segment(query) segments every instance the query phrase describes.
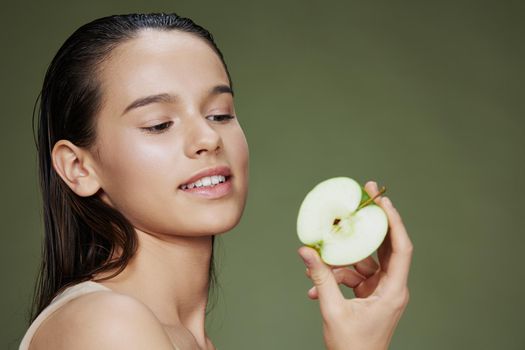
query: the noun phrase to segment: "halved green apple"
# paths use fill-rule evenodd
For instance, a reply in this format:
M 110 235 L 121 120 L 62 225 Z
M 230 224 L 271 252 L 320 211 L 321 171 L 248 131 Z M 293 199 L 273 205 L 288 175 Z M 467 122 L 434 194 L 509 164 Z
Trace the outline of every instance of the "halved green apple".
M 316 249 L 325 263 L 335 266 L 341 266 L 353 264 L 364 259 L 370 255 L 380 246 L 386 235 L 388 228 L 388 222 L 387 215 L 381 207 L 375 204 L 373 200 L 359 183 L 349 177 L 336 177 L 324 181 L 315 186 L 305 197 L 300 207 L 297 222 L 297 230 L 300 241 L 306 245 Z M 378 195 L 385 191 L 384 186 Z

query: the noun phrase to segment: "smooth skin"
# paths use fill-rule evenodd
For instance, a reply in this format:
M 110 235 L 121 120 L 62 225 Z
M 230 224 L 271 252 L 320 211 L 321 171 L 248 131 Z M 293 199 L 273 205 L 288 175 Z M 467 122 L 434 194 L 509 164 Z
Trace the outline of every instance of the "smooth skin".
M 74 299 L 57 310 L 40 326 L 30 346 L 30 350 L 53 349 L 103 350 L 192 349 L 215 350 L 205 331 L 205 309 L 207 302 L 208 274 L 212 249 L 211 237 L 228 231 L 237 225 L 243 213 L 248 189 L 248 145 L 236 115 L 232 95 L 228 93 L 210 94 L 211 87 L 228 84 L 227 74 L 215 52 L 203 40 L 186 33 L 175 31 L 143 30 L 137 37 L 118 46 L 103 63 L 97 77 L 102 85 L 103 105 L 96 117 L 97 141 L 92 149 L 81 148 L 66 140 L 60 140 L 54 146 L 52 154 L 53 169 L 78 196 L 100 195 L 104 201 L 121 212 L 135 227 L 139 243 L 137 254 L 121 274 L 100 283 L 112 290 L 93 292 Z M 333 272 L 314 255 L 306 257 L 316 289 L 309 296 L 320 299 L 326 344 L 329 349 L 382 349 L 389 340 L 408 297 L 406 286 L 409 258 L 408 239 L 397 213 L 377 198 L 378 203 L 386 208 L 392 225 L 389 239 L 393 249 L 383 246 L 381 269 L 388 272 L 376 274 L 370 260 L 356 264 L 363 280 L 355 289 L 366 299 L 348 301 L 341 297 L 337 282 L 353 285 L 351 272 Z M 232 193 L 219 199 L 207 199 L 184 192 L 177 188 L 196 172 L 217 165 L 228 165 L 232 172 Z M 127 106 L 138 98 L 159 93 L 174 94 L 176 98 L 146 105 L 123 113 Z M 219 119 L 215 115 L 233 115 L 233 119 Z M 301 248 L 300 252 L 309 254 L 308 248 Z M 368 185 L 369 193 L 373 195 L 375 190 Z M 362 343 L 376 338 L 375 343 Z
M 332 267 L 324 263 L 314 249 L 304 246 L 297 251 L 307 266 L 306 274 L 312 281 L 314 285 L 308 292 L 310 299 L 318 299 L 323 321 L 323 335 L 328 350 L 379 350 L 388 349 L 393 333 L 404 311 L 409 300 L 408 277 L 413 251 L 413 247 L 399 213 L 387 196 L 378 196 L 374 201 L 387 213 L 389 228 L 386 238 L 378 250 L 379 263 L 371 256 L 349 267 Z M 346 300 L 339 288 L 338 283 L 353 288 L 356 298 Z M 373 198 L 379 191 L 376 181 L 368 181 L 365 186 L 367 193 Z
M 125 270 L 116 277 L 99 283 L 113 290 L 87 294 L 66 304 L 43 323 L 33 339 L 31 349 L 173 349 L 215 349 L 205 331 L 205 310 L 207 302 L 208 274 L 212 249 L 211 236 L 229 231 L 238 223 L 244 210 L 248 187 L 249 152 L 245 136 L 237 118 L 232 93 L 209 93 L 214 86 L 229 84 L 227 74 L 218 56 L 205 41 L 190 34 L 177 31 L 144 30 L 137 37 L 118 46 L 104 63 L 98 77 L 102 87 L 103 106 L 96 117 L 97 139 L 94 149 L 83 149 L 66 140 L 59 140 L 52 150 L 53 167 L 70 188 L 79 196 L 100 195 L 104 201 L 121 212 L 135 226 L 140 248 Z M 232 191 L 223 198 L 210 199 L 187 193 L 178 188 L 197 172 L 220 165 L 230 166 Z M 123 112 L 136 99 L 161 93 L 176 95 L 175 99 L 168 99 Z M 233 119 L 218 118 L 219 115 L 233 115 Z

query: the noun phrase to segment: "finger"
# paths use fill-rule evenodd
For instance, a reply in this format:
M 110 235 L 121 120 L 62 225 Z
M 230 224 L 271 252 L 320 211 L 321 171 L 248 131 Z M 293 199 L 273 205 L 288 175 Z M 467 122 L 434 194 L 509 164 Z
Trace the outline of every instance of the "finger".
M 377 254 L 381 270 L 383 271 L 387 271 L 391 254 L 392 249 L 391 248 L 391 244 L 390 235 L 388 231 L 387 234 L 384 240 L 381 244 L 377 251 Z
M 375 291 L 377 290 L 379 284 L 382 277 L 386 273 L 378 273 L 368 278 L 354 288 L 354 293 L 356 297 L 361 298 L 365 298 L 369 296 Z
M 362 282 L 367 278 L 358 272 L 354 270 L 346 268 L 338 268 L 333 270 L 335 278 L 338 284 L 343 284 L 351 288 L 355 288 Z M 314 285 L 308 292 L 308 296 L 313 299 L 318 299 L 318 294 L 317 290 Z
M 314 286 L 310 288 L 307 293 L 308 297 L 312 299 L 318 299 L 318 295 L 317 290 L 315 286 Z
M 345 268 L 341 268 L 333 270 L 335 278 L 338 284 L 343 284 L 349 287 L 354 288 L 367 278 L 357 271 L 351 269 Z
M 386 271 L 388 275 L 392 277 L 389 281 L 391 281 L 393 287 L 402 289 L 406 286 L 410 267 L 413 249 L 413 246 L 400 216 L 397 210 L 393 205 L 388 197 L 383 197 L 379 205 L 383 208 L 387 215 L 390 227 L 386 238 L 389 239 L 391 252 L 388 261 L 388 268 Z
M 388 264 L 391 250 L 390 245 L 390 241 L 387 232 L 387 236 L 378 249 L 378 257 L 381 269 L 385 272 L 388 267 Z M 375 181 L 368 181 L 365 185 L 365 189 L 371 198 L 375 196 L 379 192 L 378 185 Z M 378 205 L 382 207 L 381 201 L 384 196 L 379 196 L 373 201 Z
M 379 193 L 378 185 L 377 182 L 373 181 L 368 181 L 365 185 L 364 187 L 370 198 L 372 198 L 377 194 Z M 381 195 L 374 199 L 374 202 L 377 204 L 381 203 L 380 202 L 382 197 Z
M 366 277 L 369 277 L 376 273 L 376 272 L 379 268 L 378 264 L 372 256 L 368 256 L 368 257 L 354 264 L 353 265 L 357 271 L 361 274 Z
M 303 246 L 298 249 L 299 254 L 310 271 L 310 277 L 318 292 L 321 311 L 322 314 L 329 317 L 337 313 L 340 309 L 344 301 L 344 297 L 341 292 L 333 272 L 330 267 L 323 262 L 316 250 L 306 246 Z
M 311 273 L 309 268 L 307 267 L 305 270 L 305 275 L 309 278 L 311 278 Z M 340 269 L 343 267 L 337 266 L 329 266 L 332 270 L 333 271 L 338 270 L 336 269 Z

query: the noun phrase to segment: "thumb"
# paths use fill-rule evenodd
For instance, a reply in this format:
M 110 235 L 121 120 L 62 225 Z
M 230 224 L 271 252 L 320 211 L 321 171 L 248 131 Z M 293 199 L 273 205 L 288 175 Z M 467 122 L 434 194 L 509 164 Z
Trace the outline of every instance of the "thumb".
M 325 316 L 332 315 L 339 310 L 342 306 L 344 299 L 334 275 L 330 267 L 322 261 L 318 253 L 315 249 L 305 246 L 303 246 L 298 249 L 299 254 L 310 271 L 310 277 L 317 290 L 322 314 Z

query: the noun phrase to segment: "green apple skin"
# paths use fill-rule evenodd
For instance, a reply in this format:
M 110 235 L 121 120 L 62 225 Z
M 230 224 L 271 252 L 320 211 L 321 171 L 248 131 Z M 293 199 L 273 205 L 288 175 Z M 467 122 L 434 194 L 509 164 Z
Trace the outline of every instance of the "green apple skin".
M 358 207 L 370 198 L 365 189 L 356 181 L 347 177 L 336 177 L 324 181 L 315 186 L 306 196 L 301 205 L 297 220 L 297 233 L 302 243 L 317 250 L 325 263 L 334 266 L 341 266 L 350 265 L 362 260 L 369 256 L 380 246 L 386 235 L 388 228 L 388 221 L 385 211 L 373 202 L 361 208 Z

